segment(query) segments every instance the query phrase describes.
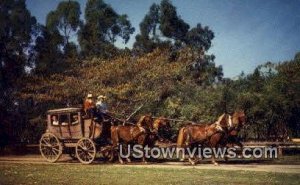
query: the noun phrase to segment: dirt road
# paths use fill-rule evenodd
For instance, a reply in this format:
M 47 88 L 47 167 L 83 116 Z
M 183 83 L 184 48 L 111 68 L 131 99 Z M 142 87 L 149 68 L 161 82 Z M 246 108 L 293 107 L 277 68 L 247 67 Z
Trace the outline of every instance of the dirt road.
M 146 164 L 139 162 L 122 165 L 116 163 L 110 164 L 112 163 L 105 163 L 101 161 L 95 161 L 94 164 L 105 165 L 112 165 L 122 167 L 150 168 L 165 168 L 188 169 L 213 169 L 222 170 L 255 171 L 273 172 L 284 173 L 295 173 L 300 174 L 300 165 L 287 164 L 283 165 L 275 164 L 262 164 L 253 162 L 245 164 L 232 164 L 221 163 L 218 167 L 208 163 L 200 164 L 195 166 L 191 166 L 188 162 L 172 162 L 154 163 L 150 163 Z M 24 156 L 0 156 L 0 166 L 2 162 L 3 163 L 31 163 L 36 164 L 59 165 L 64 165 L 66 164 L 71 165 L 82 165 L 76 160 L 71 160 L 68 156 L 64 156 L 56 163 L 49 163 L 43 160 L 40 155 L 26 155 Z

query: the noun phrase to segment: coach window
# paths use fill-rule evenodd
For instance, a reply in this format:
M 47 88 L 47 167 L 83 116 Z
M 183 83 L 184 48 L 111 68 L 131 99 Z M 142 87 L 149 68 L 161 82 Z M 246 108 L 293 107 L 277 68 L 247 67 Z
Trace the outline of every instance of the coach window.
M 78 113 L 73 113 L 70 115 L 71 119 L 71 125 L 75 125 L 79 123 L 79 118 Z
M 63 127 L 64 126 L 65 126 L 69 124 L 69 115 L 67 114 L 63 114 L 59 116 L 59 121 Z
M 56 126 L 60 125 L 59 124 L 58 116 L 56 115 L 51 115 L 51 121 L 52 125 Z

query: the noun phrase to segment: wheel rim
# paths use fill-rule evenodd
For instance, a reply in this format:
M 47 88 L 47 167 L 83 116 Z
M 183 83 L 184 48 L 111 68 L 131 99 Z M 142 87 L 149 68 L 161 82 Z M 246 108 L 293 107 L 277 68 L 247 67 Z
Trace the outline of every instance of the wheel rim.
M 47 134 L 43 134 L 40 140 L 40 152 L 43 157 L 44 158 L 49 162 L 56 162 L 60 157 L 62 153 L 62 146 L 60 142 L 56 136 L 50 133 L 45 133 Z
M 87 138 L 82 138 L 77 142 L 76 149 L 76 156 L 79 160 L 81 163 L 86 164 L 90 164 L 95 159 L 96 153 L 96 148 L 94 143 L 91 139 Z

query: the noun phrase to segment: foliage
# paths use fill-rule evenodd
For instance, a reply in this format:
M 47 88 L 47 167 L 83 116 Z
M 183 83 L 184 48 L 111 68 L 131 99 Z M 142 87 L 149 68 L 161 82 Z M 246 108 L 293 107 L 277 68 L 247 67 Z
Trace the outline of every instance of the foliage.
M 47 75 L 59 72 L 59 69 L 64 69 L 64 67 L 60 65 L 64 63 L 62 59 L 63 53 L 61 50 L 60 46 L 63 45 L 63 38 L 57 31 L 53 32 L 49 32 L 46 27 L 42 26 L 40 28 L 40 34 L 36 39 L 34 48 L 34 52 L 31 56 L 31 60 L 34 65 L 33 72 L 40 75 Z
M 182 41 L 184 38 L 189 29 L 190 26 L 180 18 L 177 14 L 176 7 L 172 5 L 170 1 L 168 0 L 162 0 L 161 3 L 161 10 L 160 25 L 160 29 L 164 36 L 174 39 L 176 41 Z
M 46 25 L 47 29 L 50 33 L 54 33 L 58 34 L 63 35 L 64 39 L 64 43 L 63 46 L 65 50 L 68 44 L 69 44 L 69 40 L 72 34 L 76 33 L 79 28 L 80 22 L 80 14 L 81 14 L 80 10 L 80 6 L 78 2 L 76 1 L 64 1 L 59 3 L 56 10 L 49 12 L 46 19 Z
M 25 101 L 32 99 L 36 105 L 34 108 L 37 114 L 31 116 L 44 116 L 43 114 L 47 109 L 54 108 L 64 107 L 68 105 L 75 106 L 81 105 L 85 95 L 90 92 L 95 95 L 104 94 L 109 97 L 108 102 L 112 111 L 126 115 L 128 115 L 143 103 L 144 106 L 137 117 L 142 114 L 151 113 L 157 116 L 162 116 L 192 120 L 197 121 L 213 121 L 221 112 L 214 108 L 220 99 L 220 93 L 207 85 L 200 85 L 195 82 L 189 67 L 199 56 L 189 54 L 192 50 L 188 48 L 180 50 L 178 58 L 174 62 L 169 62 L 167 53 L 169 49 L 161 50 L 158 49 L 153 52 L 137 58 L 129 55 L 124 55 L 112 60 L 104 60 L 99 58 L 83 61 L 83 63 L 76 65 L 60 74 L 54 74 L 47 77 L 29 75 L 22 82 L 26 81 L 26 85 L 19 91 L 18 96 Z M 209 78 L 204 81 L 209 81 Z
M 300 104 L 299 100 L 300 94 L 300 89 L 298 83 L 300 79 L 300 75 L 299 71 L 300 67 L 300 61 L 296 54 L 295 60 L 274 64 L 269 62 L 256 68 L 253 73 L 246 76 L 241 76 L 240 79 L 231 82 L 229 86 L 235 97 L 227 101 L 231 105 L 236 104 L 236 108 L 244 108 L 247 112 L 249 126 L 247 132 L 249 138 L 253 138 L 261 140 L 268 139 L 266 140 L 279 139 L 287 139 L 287 137 L 299 137 L 300 120 L 299 113 Z M 233 109 L 233 105 L 232 107 L 227 109 Z
M 187 32 L 185 40 L 186 44 L 192 47 L 193 47 L 205 50 L 207 51 L 211 46 L 211 42 L 214 37 L 214 35 L 213 31 L 210 30 L 209 27 L 205 26 L 204 28 L 200 25 L 202 24 L 196 24 L 198 25 Z
M 168 45 L 168 47 L 172 47 L 174 51 L 171 53 L 171 57 L 176 54 L 177 49 L 187 46 L 193 48 L 197 51 L 207 51 L 211 46 L 211 42 L 214 37 L 214 34 L 212 30 L 210 30 L 208 26 L 202 27 L 199 22 L 194 28 L 190 29 L 190 25 L 185 22 L 180 17 L 177 13 L 176 7 L 168 0 L 162 0 L 160 5 L 152 4 L 148 12 L 140 24 L 140 34 L 136 34 L 136 41 L 133 47 L 135 52 L 140 53 L 147 53 L 151 52 L 156 48 Z
M 117 50 L 113 44 L 119 36 L 125 43 L 127 43 L 131 34 L 136 30 L 132 27 L 127 15 L 126 14 L 120 15 L 108 4 L 107 4 L 101 0 L 89 0 L 86 5 L 85 12 L 85 23 L 81 26 L 79 34 L 79 41 L 82 51 L 83 55 L 88 56 L 93 56 L 112 57 Z
M 235 109 L 246 109 L 247 119 L 247 124 L 242 136 L 247 139 L 284 139 L 288 136 L 299 137 L 300 133 L 300 85 L 300 53 L 296 54 L 295 59 L 277 64 L 269 62 L 256 68 L 252 74 L 246 75 L 242 74 L 238 79 L 224 79 L 222 66 L 215 66 L 215 55 L 209 55 L 205 53 L 211 47 L 214 34 L 212 30 L 199 24 L 192 28 L 181 19 L 171 1 L 164 0 L 159 4 L 153 4 L 140 24 L 140 33 L 136 36 L 133 51 L 137 51 L 139 55 L 132 55 L 132 49 L 118 49 L 114 44 L 117 39 L 122 39 L 126 44 L 134 30 L 127 16 L 118 14 L 112 7 L 101 0 L 89 0 L 86 5 L 85 16 L 85 22 L 80 22 L 80 8 L 78 2 L 72 1 L 59 3 L 57 9 L 49 13 L 46 26 L 36 24 L 35 18 L 30 15 L 23 0 L 8 0 L 0 2 L 0 15 L 0 111 L 0 129 L 1 145 L 5 134 L 2 130 L 7 130 L 14 135 L 19 136 L 19 140 L 31 142 L 36 141 L 43 129 L 44 113 L 49 109 L 70 106 L 80 106 L 86 94 L 90 92 L 95 95 L 104 94 L 109 97 L 108 102 L 113 112 L 118 112 L 125 117 L 142 104 L 144 105 L 137 117 L 143 114 L 151 113 L 155 116 L 162 116 L 200 122 L 211 122 L 224 112 L 232 113 Z M 77 54 L 77 45 L 69 41 L 71 34 L 77 32 L 82 55 Z M 175 131 L 181 123 L 173 123 Z
M 2 138 L 7 139 L 9 138 L 2 137 L 3 130 L 6 130 L 8 126 L 12 120 L 11 117 L 18 118 L 15 108 L 16 102 L 16 98 L 12 95 L 14 91 L 18 88 L 16 81 L 22 78 L 25 73 L 25 67 L 28 66 L 28 58 L 27 53 L 31 53 L 31 36 L 35 34 L 37 24 L 35 18 L 31 16 L 30 12 L 27 10 L 26 5 L 24 0 L 6 0 L 4 1 L 0 1 L 0 70 L 0 133 L 1 145 L 3 142 Z
M 0 45 L 0 53 L 1 51 L 0 59 L 1 63 L 0 68 L 1 89 L 5 89 L 12 85 L 15 79 L 18 78 L 24 74 L 24 68 L 27 63 L 27 58 L 25 52 L 26 48 L 30 47 L 31 35 L 34 30 L 36 23 L 36 18 L 32 17 L 30 13 L 26 8 L 25 1 L 17 1 L 12 0 L 8 1 L 1 1 L 0 22 L 0 38 L 1 36 Z
M 141 53 L 148 53 L 152 51 L 157 47 L 158 47 L 161 41 L 157 32 L 159 31 L 158 29 L 160 13 L 160 6 L 154 3 L 153 3 L 150 8 L 148 13 L 147 13 L 142 21 L 139 26 L 140 26 L 140 34 L 137 34 L 135 38 L 136 38 L 136 42 L 135 42 L 133 47 L 136 52 Z

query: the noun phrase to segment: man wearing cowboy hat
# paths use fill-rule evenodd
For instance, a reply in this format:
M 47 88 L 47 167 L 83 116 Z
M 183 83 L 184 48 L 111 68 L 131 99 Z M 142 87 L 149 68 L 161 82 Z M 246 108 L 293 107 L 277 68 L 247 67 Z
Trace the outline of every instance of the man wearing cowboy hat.
M 108 111 L 108 110 L 107 106 L 105 102 L 106 96 L 102 95 L 99 95 L 97 98 L 96 106 L 97 110 L 98 115 L 99 113 L 99 117 L 101 117 L 103 121 L 105 121 L 104 116 L 107 115 Z
M 106 113 L 108 111 L 106 103 L 104 102 L 106 98 L 107 97 L 103 95 L 99 95 L 97 98 L 96 106 L 98 110 L 104 113 Z
M 88 115 L 90 117 L 92 117 L 93 111 L 94 113 L 95 105 L 95 104 L 93 100 L 93 96 L 90 92 L 87 96 L 87 97 L 84 102 L 84 110 L 87 116 Z

